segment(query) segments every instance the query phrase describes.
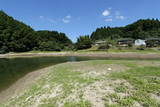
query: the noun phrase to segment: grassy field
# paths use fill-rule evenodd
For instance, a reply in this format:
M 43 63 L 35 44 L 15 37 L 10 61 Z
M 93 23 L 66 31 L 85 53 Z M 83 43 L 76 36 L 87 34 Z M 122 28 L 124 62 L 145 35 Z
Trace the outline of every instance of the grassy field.
M 160 51 L 152 49 L 141 50 L 131 49 L 124 49 L 120 50 L 116 49 L 102 50 L 96 50 L 88 49 L 86 50 L 72 51 L 64 51 L 60 52 L 50 51 L 36 51 L 24 52 L 27 53 L 54 53 L 52 52 L 57 53 L 65 53 L 63 52 L 70 53 L 79 53 L 94 52 L 100 52 L 115 53 L 119 53 L 124 52 L 122 53 L 126 52 L 139 53 L 160 53 Z
M 130 47 L 132 48 L 128 47 L 124 47 L 118 48 L 119 47 L 112 48 L 105 50 L 98 50 L 98 46 L 92 46 L 91 48 L 82 50 L 74 51 L 64 51 L 60 52 L 52 51 L 35 51 L 23 52 L 26 53 L 54 53 L 52 52 L 57 53 L 65 53 L 63 52 L 72 53 L 78 53 L 93 52 L 101 52 L 116 53 L 126 52 L 139 53 L 160 53 L 160 47 L 152 48 L 146 48 L 143 50 L 139 50 L 135 48 L 137 47 Z
M 50 68 L 48 72 L 23 91 L 0 104 L 0 107 L 158 107 L 160 104 L 160 61 L 156 60 L 93 60 L 95 61 L 74 62 L 70 62 L 62 64 L 57 65 Z
M 135 48 L 137 47 L 131 47 L 133 48 L 128 47 L 124 47 L 118 48 L 119 47 L 114 48 L 110 48 L 106 50 L 98 50 L 98 46 L 92 46 L 91 48 L 77 51 L 78 52 L 101 52 L 116 53 L 126 52 L 139 53 L 160 53 L 160 50 L 157 49 L 160 49 L 160 47 L 154 48 L 146 48 L 143 50 L 139 50 Z

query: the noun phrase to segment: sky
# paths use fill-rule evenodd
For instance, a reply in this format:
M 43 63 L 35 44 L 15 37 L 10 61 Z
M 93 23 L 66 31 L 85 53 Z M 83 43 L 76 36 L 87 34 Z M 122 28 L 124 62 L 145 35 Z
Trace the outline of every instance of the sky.
M 0 10 L 2 10 L 8 14 L 18 20 L 23 22 L 31 27 L 36 30 L 52 30 L 66 33 L 67 36 L 74 42 L 76 42 L 76 39 L 81 35 L 89 35 L 99 27 L 108 26 L 114 27 L 123 26 L 130 24 L 140 19 L 155 18 L 156 18 L 160 19 L 160 0 L 0 0 Z

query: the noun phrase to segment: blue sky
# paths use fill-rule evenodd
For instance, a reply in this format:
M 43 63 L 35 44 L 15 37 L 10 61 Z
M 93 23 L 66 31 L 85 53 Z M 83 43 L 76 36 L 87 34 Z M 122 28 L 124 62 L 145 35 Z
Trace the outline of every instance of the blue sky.
M 69 38 L 73 41 L 75 42 L 77 37 L 81 35 L 91 34 L 97 27 L 108 26 L 124 26 L 133 22 L 139 19 L 153 18 L 157 18 L 160 19 L 160 0 L 0 0 L 0 9 L 4 11 L 11 16 L 29 25 L 36 30 L 55 30 L 66 33 Z

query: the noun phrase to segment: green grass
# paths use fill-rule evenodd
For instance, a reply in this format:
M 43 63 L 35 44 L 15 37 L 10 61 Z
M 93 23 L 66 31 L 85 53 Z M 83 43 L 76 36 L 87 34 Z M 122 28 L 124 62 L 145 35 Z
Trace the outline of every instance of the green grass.
M 124 52 L 122 53 L 126 52 L 141 53 L 160 53 L 160 51 L 153 48 L 147 48 L 144 50 L 137 50 L 136 48 L 122 47 L 122 49 L 115 48 L 111 48 L 107 50 L 97 50 L 98 48 L 98 46 L 92 46 L 91 48 L 82 50 L 74 51 L 63 51 L 59 52 L 55 51 L 35 51 L 23 52 L 26 53 L 62 53 L 66 52 L 71 53 L 84 53 L 93 52 L 98 53 L 102 52 L 113 53 L 121 53 Z M 159 46 L 158 48 L 160 48 Z
M 46 76 L 42 77 L 42 78 L 27 89 L 20 97 L 12 99 L 10 102 L 6 102 L 9 104 L 4 105 L 7 107 L 11 107 L 8 105 L 12 105 L 12 107 L 16 107 L 17 105 L 23 107 L 27 107 L 32 105 L 36 100 L 37 96 L 42 96 L 40 95 L 46 94 L 48 95 L 52 93 L 52 91 L 50 91 L 59 85 L 60 85 L 63 91 L 63 94 L 60 94 L 59 96 L 52 98 L 47 98 L 49 97 L 44 98 L 40 107 L 53 107 L 49 105 L 55 105 L 55 107 L 56 107 L 55 102 L 58 102 L 58 100 L 62 100 L 66 98 L 68 95 L 72 94 L 72 90 L 75 89 L 77 89 L 81 87 L 80 84 L 85 85 L 90 84 L 97 80 L 99 78 L 82 78 L 81 75 L 83 71 L 81 72 L 76 72 L 72 71 L 72 67 L 67 65 L 63 65 L 62 67 L 61 65 L 55 68 L 52 68 L 52 70 Z M 81 99 L 81 101 L 75 103 L 75 102 L 66 103 L 64 107 L 69 107 L 69 105 L 73 106 L 74 107 L 77 105 L 80 105 L 80 107 L 89 107 L 89 103 L 88 102 Z M 46 84 L 50 86 L 49 88 L 44 88 L 44 87 Z M 78 83 L 78 85 L 76 86 L 73 85 L 76 84 Z M 26 101 L 27 98 L 29 98 L 30 99 Z M 54 69 L 54 72 L 52 72 L 53 70 Z M 28 97 L 33 96 L 30 98 Z M 80 92 L 79 94 L 81 94 Z M 86 105 L 88 106 L 85 106 Z
M 160 67 L 155 67 L 151 66 L 153 67 L 135 67 L 129 70 L 119 73 L 113 73 L 109 76 L 112 78 L 117 79 L 123 79 L 129 82 L 134 88 L 133 90 L 130 90 L 130 94 L 129 99 L 127 98 L 128 101 L 135 101 L 139 102 L 142 106 L 154 107 L 158 107 L 158 106 L 160 103 L 160 102 L 156 102 L 155 100 L 150 97 L 150 94 L 153 94 L 159 96 L 160 94 Z M 119 87 L 115 89 L 117 93 L 118 92 L 123 92 L 125 88 L 123 87 Z M 117 100 L 119 106 L 125 106 L 120 101 L 124 99 L 121 99 Z M 130 106 L 128 103 L 126 106 Z
M 114 90 L 116 91 L 114 92 L 121 93 L 126 93 L 128 87 L 126 86 L 122 83 L 123 84 L 121 84 L 117 86 L 116 86 Z
M 80 53 L 91 52 L 96 52 L 94 53 L 98 52 L 102 52 L 113 53 L 120 53 L 124 52 L 122 53 L 126 52 L 139 53 L 160 53 L 160 51 L 156 49 L 152 48 L 146 48 L 143 50 L 139 50 L 135 48 L 125 47 L 121 47 L 121 49 L 118 49 L 118 47 L 114 48 L 111 48 L 107 50 L 98 50 L 98 46 L 92 46 L 92 47 L 88 49 L 81 50 L 75 51 Z M 160 48 L 160 47 L 156 47 L 159 48 Z
M 105 106 L 108 107 L 125 107 L 132 106 L 134 102 L 134 100 L 132 98 L 128 97 L 123 98 L 119 97 L 116 93 L 112 93 L 114 94 L 111 94 L 107 96 L 106 95 L 106 99 L 103 99 L 106 101 Z M 108 103 L 108 99 L 109 98 L 113 101 L 117 103 L 114 104 L 108 104 L 107 101 Z
M 95 60 L 93 61 L 88 61 L 77 63 L 70 63 L 57 65 L 49 70 L 47 74 L 43 75 L 41 78 L 26 89 L 18 96 L 8 101 L 4 102 L 0 106 L 1 107 L 31 107 L 36 106 L 35 102 L 39 101 L 38 107 L 57 107 L 59 103 L 63 103 L 62 107 L 92 107 L 92 103 L 88 100 L 84 99 L 84 92 L 82 89 L 98 81 L 105 81 L 110 84 L 109 86 L 113 88 L 113 93 L 107 93 L 103 95 L 105 95 L 102 99 L 105 103 L 105 107 L 135 107 L 135 101 L 139 104 L 144 107 L 157 107 L 160 103 L 151 97 L 151 93 L 157 96 L 160 96 L 160 67 L 155 65 L 149 65 L 153 63 L 160 64 L 160 61 L 156 60 Z M 120 65 L 127 68 L 123 71 L 119 72 L 112 72 L 108 75 L 104 75 L 92 76 L 83 76 L 85 73 L 94 72 L 96 68 L 94 67 L 103 65 L 105 64 L 112 64 L 116 65 Z M 148 61 L 148 65 L 142 65 L 138 63 L 144 63 Z M 121 83 L 113 83 L 117 80 L 122 81 Z M 54 97 L 50 97 L 53 93 L 57 93 Z M 101 67 L 96 70 L 106 70 Z M 123 93 L 126 96 L 122 96 Z M 68 97 L 71 95 L 73 97 Z M 86 70 L 84 69 L 86 66 Z
M 64 107 L 92 107 L 90 103 L 91 102 L 85 101 L 81 100 L 83 101 L 77 102 L 79 103 L 75 102 L 66 102 L 64 105 Z
M 116 49 L 109 49 L 108 52 L 131 52 L 144 53 L 160 53 L 160 51 L 151 49 L 148 48 L 144 50 L 131 49 L 127 48 L 129 49 L 120 49 L 122 50 Z

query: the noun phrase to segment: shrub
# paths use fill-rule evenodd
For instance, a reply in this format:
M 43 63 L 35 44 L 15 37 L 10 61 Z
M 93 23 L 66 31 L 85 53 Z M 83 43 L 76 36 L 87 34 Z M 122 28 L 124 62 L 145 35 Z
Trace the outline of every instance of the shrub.
M 7 46 L 2 46 L 0 49 L 0 54 L 4 54 L 8 52 L 9 51 Z
M 76 45 L 76 49 L 80 50 L 83 49 L 87 49 L 92 47 L 92 42 L 89 36 L 80 36 L 77 41 Z
M 109 44 L 106 44 L 99 46 L 98 50 L 106 50 L 110 48 Z
M 137 50 L 145 50 L 146 47 L 144 45 L 140 45 L 142 46 L 137 47 Z

